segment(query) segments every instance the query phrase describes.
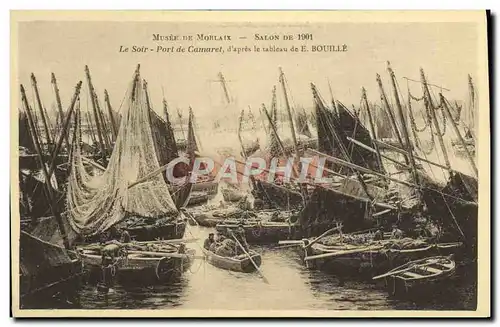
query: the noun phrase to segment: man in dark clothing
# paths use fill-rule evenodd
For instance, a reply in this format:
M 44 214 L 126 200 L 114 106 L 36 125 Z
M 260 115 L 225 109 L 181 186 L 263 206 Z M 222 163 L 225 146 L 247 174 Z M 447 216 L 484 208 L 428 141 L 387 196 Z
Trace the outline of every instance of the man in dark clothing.
M 121 243 L 130 243 L 131 241 L 131 237 L 127 230 L 123 229 L 122 231 L 121 229 L 121 240 L 120 238 Z
M 383 240 L 384 238 L 384 233 L 382 228 L 380 228 L 375 232 L 374 236 L 374 240 Z
M 204 241 L 204 247 L 207 251 L 208 249 L 209 251 L 211 244 L 215 242 L 214 237 L 214 233 L 210 233 L 208 238 Z
M 235 237 L 244 249 L 246 251 L 250 250 L 249 249 L 249 246 L 246 239 L 246 232 L 243 226 L 243 224 L 239 224 L 236 230 L 230 230 L 230 234 L 232 232 Z M 238 245 L 238 254 L 240 254 L 244 253 L 244 252 Z

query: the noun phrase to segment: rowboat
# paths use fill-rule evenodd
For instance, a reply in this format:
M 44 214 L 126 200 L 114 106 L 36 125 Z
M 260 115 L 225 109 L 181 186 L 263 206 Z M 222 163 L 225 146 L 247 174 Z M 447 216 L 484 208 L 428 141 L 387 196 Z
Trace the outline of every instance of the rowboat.
M 203 249 L 203 252 L 207 261 L 212 265 L 218 268 L 232 271 L 249 273 L 255 271 L 261 264 L 261 255 L 251 250 L 249 251 L 249 255 L 243 254 L 237 256 L 231 257 L 225 257 L 215 254 L 215 253 L 205 249 Z
M 336 275 L 352 275 L 353 271 L 357 276 L 373 278 L 374 274 L 379 274 L 392 268 L 407 262 L 445 253 L 447 254 L 456 252 L 458 248 L 462 247 L 463 243 L 430 243 L 424 239 L 401 238 L 403 239 L 388 238 L 387 232 L 384 240 L 373 240 L 373 234 L 344 235 L 342 239 L 337 236 L 333 236 L 327 244 L 316 243 L 307 248 L 307 251 L 302 250 L 301 253 L 308 268 L 334 272 Z
M 372 279 L 379 279 L 381 278 L 392 279 L 392 284 L 390 281 L 388 285 L 391 293 L 394 295 L 402 289 L 407 293 L 411 290 L 418 288 L 418 292 L 426 288 L 422 286 L 432 286 L 437 282 L 441 282 L 449 278 L 454 274 L 456 267 L 455 261 L 452 260 L 452 256 L 435 256 L 409 262 L 386 273 L 375 277 Z

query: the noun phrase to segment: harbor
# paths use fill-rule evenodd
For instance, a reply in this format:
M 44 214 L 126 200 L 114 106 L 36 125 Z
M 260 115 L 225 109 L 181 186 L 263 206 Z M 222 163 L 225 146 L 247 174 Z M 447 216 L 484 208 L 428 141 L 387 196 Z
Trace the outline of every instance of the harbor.
M 477 304 L 478 171 L 475 156 L 475 114 L 477 93 L 471 75 L 465 82 L 469 89 L 469 100 L 449 99 L 437 92 L 423 69 L 418 70 L 421 79 L 410 81 L 404 95 L 390 63 L 386 63 L 384 76 L 376 74 L 380 103 L 369 102 L 366 89 L 361 86 L 359 107 L 346 105 L 336 98 L 330 84 L 327 98 L 313 82 L 308 85 L 313 108 L 296 105 L 284 70 L 278 67 L 275 85 L 269 88 L 270 104 L 253 110 L 237 108 L 229 83 L 221 71 L 216 78 L 226 109 L 215 112 L 211 120 L 198 121 L 195 108 L 190 107 L 183 113 L 170 107 L 164 96 L 162 103 L 152 103 L 148 81 L 137 64 L 120 107 L 113 106 L 107 89 L 97 91 L 89 66 L 84 66 L 85 90 L 82 81 L 77 82 L 66 112 L 61 102 L 55 73 L 50 76 L 58 107 L 50 115 L 42 104 L 35 75 L 30 75 L 34 98 L 29 100 L 23 83 L 20 87 L 22 106 L 19 116 L 21 239 L 21 307 L 27 308 L 140 309 L 188 308 L 203 309 L 234 309 L 417 310 L 474 310 Z M 390 81 L 387 90 L 382 79 Z M 85 107 L 83 97 L 89 97 Z

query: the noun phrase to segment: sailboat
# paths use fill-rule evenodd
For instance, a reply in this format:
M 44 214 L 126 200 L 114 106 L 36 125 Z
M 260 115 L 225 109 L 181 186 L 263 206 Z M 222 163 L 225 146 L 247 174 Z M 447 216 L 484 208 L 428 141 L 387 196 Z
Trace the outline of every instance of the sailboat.
M 106 232 L 110 232 L 112 227 L 126 229 L 135 240 L 172 239 L 183 238 L 185 227 L 185 220 L 177 208 L 163 177 L 158 172 L 160 167 L 155 149 L 151 128 L 149 112 L 139 73 L 139 66 L 134 75 L 127 97 L 127 105 L 122 118 L 115 144 L 106 169 L 101 175 L 92 176 L 84 169 L 80 145 L 81 135 L 81 121 L 77 118 L 70 158 L 71 171 L 69 176 L 66 200 L 68 222 L 72 230 L 81 237 L 93 240 Z

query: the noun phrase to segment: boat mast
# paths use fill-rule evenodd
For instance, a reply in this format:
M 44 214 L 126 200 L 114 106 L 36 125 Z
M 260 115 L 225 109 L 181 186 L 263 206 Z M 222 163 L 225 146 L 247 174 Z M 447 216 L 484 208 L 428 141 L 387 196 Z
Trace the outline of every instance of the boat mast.
M 294 147 L 297 162 L 300 164 L 300 155 L 299 151 L 298 144 L 296 137 L 294 125 L 293 118 L 289 101 L 285 83 L 285 79 L 283 70 L 279 67 L 280 75 L 279 79 L 280 81 L 282 86 L 283 94 L 284 92 L 285 103 L 287 111 L 289 121 Z
M 48 126 L 46 118 L 44 112 L 40 97 L 37 85 L 37 82 L 34 74 L 32 73 L 31 75 L 32 85 L 34 88 L 36 98 L 39 110 L 41 116 L 47 143 L 48 145 L 52 143 Z
M 435 111 L 435 107 L 433 103 L 432 99 L 425 76 L 423 68 L 420 68 L 421 81 L 424 94 L 425 104 L 427 108 L 431 113 L 433 121 L 434 127 L 435 127 L 437 136 L 440 144 L 447 169 L 451 172 L 451 167 L 447 152 L 442 135 L 440 130 Z
M 186 140 L 186 135 L 184 131 L 182 118 L 182 113 L 180 112 L 180 108 L 177 108 L 177 114 L 179 121 L 179 123 L 181 131 L 182 134 L 184 139 Z
M 49 167 L 48 177 L 51 178 L 52 175 L 56 168 L 56 160 L 62 146 L 63 141 L 67 138 L 64 137 L 67 136 L 70 124 L 72 113 L 73 115 L 75 105 L 79 95 L 82 83 L 80 80 L 76 86 L 74 94 L 64 122 L 63 123 L 62 133 L 57 141 L 55 148 L 54 148 L 50 166 Z M 74 142 L 81 142 L 77 138 Z M 78 118 L 80 118 L 79 111 L 78 112 Z M 74 128 L 77 128 L 76 124 Z
M 439 94 L 440 98 L 441 104 L 446 112 L 452 124 L 451 124 L 461 144 L 465 150 L 467 154 L 467 157 L 475 173 L 477 179 L 478 175 L 478 170 L 473 158 L 461 134 L 453 120 L 451 113 L 444 97 L 441 93 Z
M 167 136 L 169 140 L 169 145 L 173 148 L 171 148 L 173 153 L 174 152 L 177 157 L 178 154 L 178 150 L 176 141 L 175 136 L 172 125 L 170 121 L 170 117 L 168 111 L 168 106 L 167 102 L 165 98 L 163 98 L 163 108 L 164 112 L 167 131 L 168 135 Z
M 96 142 L 94 129 L 92 123 L 90 115 L 90 114 L 87 110 L 86 114 L 86 118 L 88 126 L 90 130 L 90 137 L 92 142 L 94 143 Z
M 402 107 L 399 96 L 397 88 L 396 79 L 394 72 L 390 66 L 390 62 L 387 62 L 387 68 L 390 76 L 394 94 L 394 96 L 398 113 L 402 128 L 403 135 L 405 140 L 406 145 L 407 146 L 403 148 L 406 149 L 408 153 L 408 157 L 411 165 L 414 179 L 414 181 L 417 185 L 419 184 L 418 180 L 418 176 L 416 168 L 415 160 L 413 156 L 413 148 L 408 134 L 408 130 Z
M 394 114 L 392 111 L 392 109 L 389 104 L 382 84 L 381 78 L 379 74 L 376 74 L 376 80 L 378 84 L 381 97 L 383 104 L 386 108 L 388 113 L 396 135 L 398 141 L 402 148 L 405 148 L 396 121 Z M 407 156 L 404 156 L 405 161 L 408 166 L 410 164 L 409 160 Z
M 143 81 L 143 89 L 145 93 L 146 105 L 146 106 L 148 110 L 152 110 L 150 103 L 149 94 L 148 95 L 148 90 L 147 86 L 148 86 L 147 82 L 144 78 Z
M 106 151 L 102 133 L 100 127 L 98 114 L 96 100 L 94 96 L 94 91 L 88 66 L 86 64 L 85 67 L 85 71 L 88 84 L 91 101 L 92 106 L 93 110 L 94 120 L 96 126 L 98 138 L 101 150 L 101 155 L 104 163 L 106 160 Z
M 470 99 L 471 102 L 469 108 L 469 113 L 471 121 L 469 123 L 472 125 L 468 127 L 470 132 L 470 127 L 472 127 L 475 129 L 471 133 L 475 140 L 476 135 L 475 126 L 475 92 L 473 83 L 472 78 L 469 74 L 468 76 L 468 80 Z
M 95 102 L 97 106 L 97 110 L 98 112 L 102 130 L 103 135 L 106 147 L 111 153 L 112 149 L 112 144 L 108 127 L 107 120 L 104 115 L 103 112 L 100 107 L 97 94 L 94 89 L 93 94 L 95 98 Z
M 66 233 L 62 218 L 55 208 L 54 195 L 53 193 L 54 191 L 50 182 L 50 180 L 43 158 L 41 147 L 37 136 L 35 127 L 32 115 L 31 110 L 28 103 L 23 85 L 21 84 L 20 88 L 21 92 L 22 101 L 26 109 L 26 111 L 35 149 L 37 153 L 37 157 L 43 174 L 44 174 L 45 184 L 47 192 L 48 204 L 52 214 L 56 219 L 63 241 L 63 243 L 66 249 L 70 248 L 68 237 Z
M 117 138 L 118 131 L 114 117 L 108 93 L 106 89 L 104 90 L 105 102 L 107 106 L 108 112 L 110 119 L 113 135 L 113 141 L 116 141 L 116 136 Z
M 338 113 L 336 106 L 335 101 L 332 90 L 329 78 L 328 80 L 328 86 L 331 98 L 332 109 L 335 114 L 339 114 Z
M 333 127 L 332 133 L 338 144 L 342 154 L 347 162 L 352 163 L 352 160 L 350 156 L 347 152 L 338 135 L 336 130 Z M 371 200 L 373 200 L 373 196 L 368 192 L 368 187 L 357 169 L 352 169 L 367 196 Z M 319 95 L 315 85 L 311 83 L 311 87 L 314 99 L 316 103 L 324 113 L 325 109 L 323 102 Z M 312 149 L 310 151 L 318 152 Z
M 365 105 L 367 112 L 369 120 L 369 123 L 372 134 L 372 144 L 376 151 L 379 164 L 381 170 L 385 172 L 385 170 L 382 161 L 382 157 L 377 142 L 376 143 L 377 136 L 370 107 L 368 102 L 366 92 L 366 90 L 363 86 L 362 91 L 362 99 Z
M 223 89 L 224 93 L 227 103 L 228 104 L 232 103 L 231 102 L 229 94 L 226 83 L 225 79 L 222 73 L 220 71 L 219 74 L 218 74 L 221 85 Z
M 52 73 L 51 76 L 51 82 L 52 82 L 56 98 L 56 101 L 59 115 L 60 123 L 64 123 L 64 114 L 60 97 L 59 90 L 57 84 L 56 78 L 54 73 Z M 64 135 L 66 142 L 66 144 L 69 151 L 70 145 L 69 140 L 68 133 L 65 133 Z

